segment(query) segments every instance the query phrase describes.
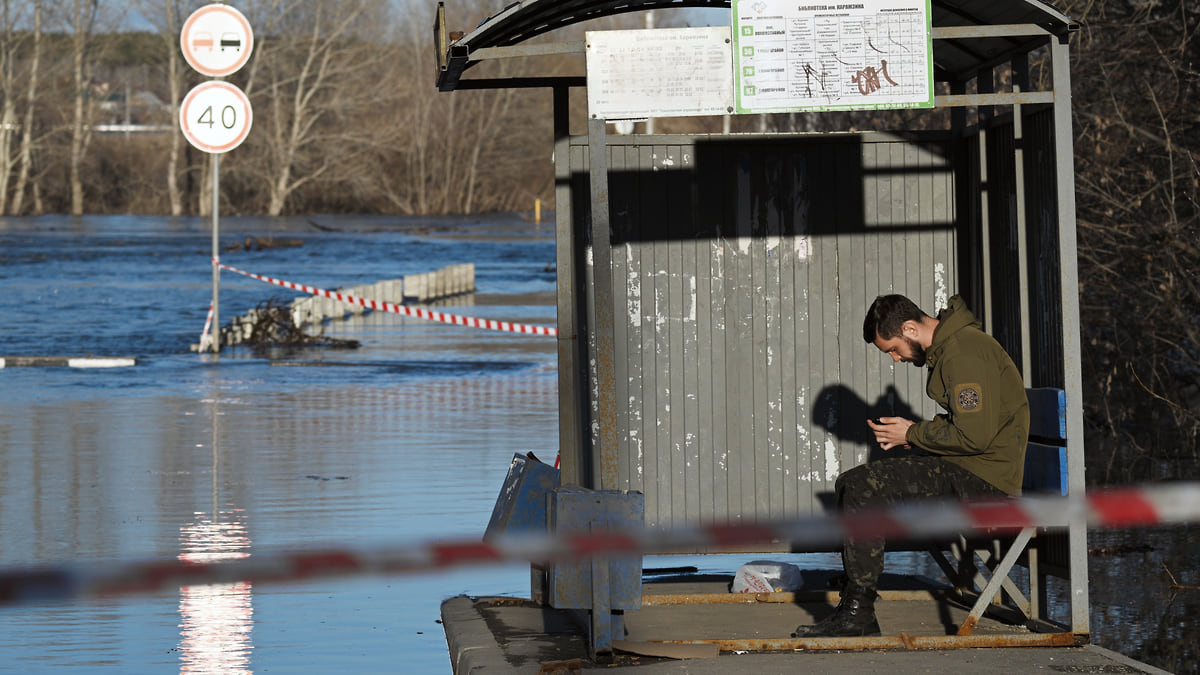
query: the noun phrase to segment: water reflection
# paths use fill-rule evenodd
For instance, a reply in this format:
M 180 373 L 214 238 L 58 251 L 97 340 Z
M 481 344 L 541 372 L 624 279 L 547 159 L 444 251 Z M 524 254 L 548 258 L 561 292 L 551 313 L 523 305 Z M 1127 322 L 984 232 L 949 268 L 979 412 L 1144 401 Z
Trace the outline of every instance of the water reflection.
M 180 673 L 251 673 L 250 664 L 253 605 L 251 584 L 247 581 L 229 584 L 215 584 L 180 588 L 180 640 Z M 204 513 L 197 513 L 194 521 L 183 526 L 180 535 L 182 550 L 178 557 L 181 561 L 208 562 L 248 557 L 250 541 L 244 523 L 245 513 L 239 510 L 217 513 L 215 519 Z
M 1102 646 L 1128 654 L 1136 659 L 1179 673 L 1200 673 L 1200 624 L 1194 620 L 1200 610 L 1200 547 L 1195 546 L 1195 524 L 1185 524 L 1138 530 L 1111 530 L 1090 532 L 1089 581 L 1093 609 L 1092 626 L 1094 640 Z

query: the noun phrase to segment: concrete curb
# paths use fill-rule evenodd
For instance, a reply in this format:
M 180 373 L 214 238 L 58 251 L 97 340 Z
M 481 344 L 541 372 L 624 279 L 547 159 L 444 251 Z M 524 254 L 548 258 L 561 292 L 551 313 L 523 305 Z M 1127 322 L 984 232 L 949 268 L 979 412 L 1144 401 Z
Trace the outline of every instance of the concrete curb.
M 1170 672 L 1138 661 L 1119 653 L 1094 644 L 1087 644 L 1082 648 L 1086 651 L 1090 651 L 1098 653 L 1122 666 L 1130 668 L 1132 672 L 1143 673 L 1146 675 L 1172 675 Z
M 457 596 L 442 602 L 441 613 L 447 641 L 452 672 L 457 674 L 472 673 L 511 673 L 520 671 L 506 659 L 503 651 L 471 597 Z

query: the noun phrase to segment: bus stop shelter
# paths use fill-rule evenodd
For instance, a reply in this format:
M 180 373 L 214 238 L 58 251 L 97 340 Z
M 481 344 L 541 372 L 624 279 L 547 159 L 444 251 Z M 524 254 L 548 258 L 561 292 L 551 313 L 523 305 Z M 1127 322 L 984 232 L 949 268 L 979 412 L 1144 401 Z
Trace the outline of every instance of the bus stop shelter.
M 887 360 L 861 338 L 861 319 L 876 294 L 903 293 L 932 315 L 958 293 L 1019 365 L 1028 388 L 1062 391 L 1063 494 L 1082 495 L 1085 489 L 1069 50 L 1069 36 L 1078 26 L 1051 6 L 1038 1 L 934 0 L 929 4 L 932 76 L 937 85 L 929 112 L 948 111 L 949 125 L 934 130 L 874 129 L 866 132 L 662 135 L 612 134 L 605 118 L 589 113 L 586 134 L 571 134 L 567 107 L 570 88 L 589 86 L 588 77 L 468 78 L 471 67 L 490 59 L 587 53 L 585 40 L 531 40 L 585 20 L 622 13 L 686 7 L 729 8 L 730 2 L 631 0 L 520 0 L 462 34 L 449 31 L 441 5 L 435 30 L 439 90 L 540 86 L 554 91 L 556 206 L 561 482 L 643 494 L 645 527 L 662 529 L 701 522 L 751 522 L 820 514 L 840 472 L 877 456 L 863 420 L 880 414 L 926 418 L 938 412 L 924 395 L 924 371 Z M 1066 614 L 1052 617 L 1043 584 L 1031 612 L 1083 640 L 1089 635 L 1085 524 L 1077 521 L 1065 532 L 1042 533 L 1031 550 Z M 761 551 L 789 551 L 788 542 L 772 542 Z M 1032 77 L 1030 62 L 1047 68 Z

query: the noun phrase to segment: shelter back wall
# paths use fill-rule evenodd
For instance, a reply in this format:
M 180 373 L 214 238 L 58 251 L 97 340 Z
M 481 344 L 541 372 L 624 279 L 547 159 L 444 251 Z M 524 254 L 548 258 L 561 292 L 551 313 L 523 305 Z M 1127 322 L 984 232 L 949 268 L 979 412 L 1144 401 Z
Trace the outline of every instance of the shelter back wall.
M 643 491 L 648 528 L 713 520 L 792 517 L 821 511 L 839 473 L 882 451 L 870 441 L 865 419 L 892 414 L 926 417 L 936 412 L 923 394 L 924 372 L 907 364 L 893 364 L 860 336 L 863 313 L 877 294 L 905 293 L 931 314 L 959 290 L 959 265 L 953 146 L 947 136 L 847 135 L 835 136 L 674 137 L 670 136 L 609 137 L 609 176 L 618 440 L 617 465 L 595 473 L 616 477 L 617 484 L 591 487 Z M 571 216 L 582 233 L 590 217 L 587 137 L 571 140 Z

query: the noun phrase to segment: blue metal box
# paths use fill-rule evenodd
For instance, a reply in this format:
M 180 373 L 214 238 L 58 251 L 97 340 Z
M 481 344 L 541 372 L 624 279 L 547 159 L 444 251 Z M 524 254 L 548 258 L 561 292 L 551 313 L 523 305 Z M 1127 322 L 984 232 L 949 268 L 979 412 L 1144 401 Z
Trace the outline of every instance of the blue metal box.
M 534 532 L 542 534 L 547 532 L 546 517 L 547 495 L 560 484 L 559 470 L 528 455 L 515 454 L 484 535 L 485 541 L 502 532 Z
M 593 598 L 592 562 L 607 562 L 607 574 L 594 575 L 603 583 L 606 575 L 608 588 L 608 610 L 636 609 L 641 607 L 642 555 L 624 555 L 553 564 L 548 568 L 549 605 L 558 608 L 597 608 Z M 566 532 L 584 532 L 614 529 L 629 529 L 642 527 L 644 520 L 644 497 L 642 493 L 610 490 L 594 491 L 572 485 L 556 488 L 550 492 L 549 515 L 551 532 L 560 535 Z

